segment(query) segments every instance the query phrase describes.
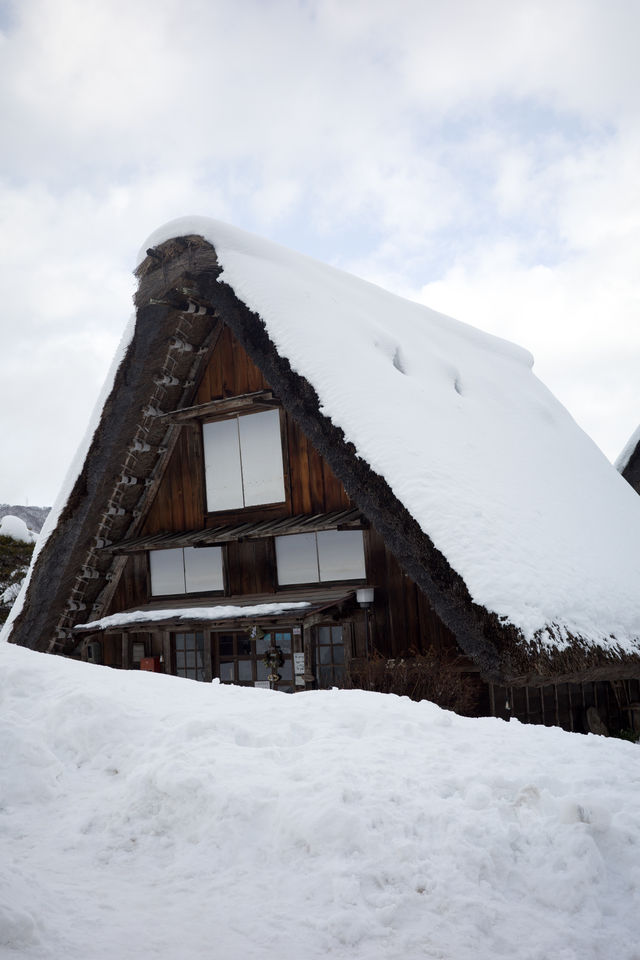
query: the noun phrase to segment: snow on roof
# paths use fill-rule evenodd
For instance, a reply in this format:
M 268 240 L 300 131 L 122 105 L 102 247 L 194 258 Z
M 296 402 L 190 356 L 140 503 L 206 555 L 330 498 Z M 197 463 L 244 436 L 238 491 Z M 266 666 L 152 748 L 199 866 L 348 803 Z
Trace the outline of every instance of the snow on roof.
M 312 605 L 307 600 L 298 602 L 268 603 L 249 605 L 220 605 L 212 607 L 169 608 L 165 609 L 140 610 L 118 613 L 93 621 L 76 625 L 74 629 L 86 631 L 88 629 L 103 630 L 112 627 L 119 627 L 139 622 L 164 621 L 169 619 L 209 621 L 277 615 L 281 613 L 307 609 Z
M 328 266 L 214 220 L 187 218 L 166 225 L 146 240 L 143 250 L 177 236 L 199 234 L 214 245 L 223 271 L 219 279 L 231 286 L 239 299 L 260 315 L 278 352 L 317 390 L 323 414 L 342 430 L 357 452 L 387 483 L 469 587 L 473 600 L 519 627 L 528 639 L 546 625 L 556 624 L 562 635 L 574 634 L 589 640 L 634 649 L 631 639 L 640 637 L 640 597 L 636 582 L 640 567 L 640 499 L 532 371 L 532 357 L 527 351 Z

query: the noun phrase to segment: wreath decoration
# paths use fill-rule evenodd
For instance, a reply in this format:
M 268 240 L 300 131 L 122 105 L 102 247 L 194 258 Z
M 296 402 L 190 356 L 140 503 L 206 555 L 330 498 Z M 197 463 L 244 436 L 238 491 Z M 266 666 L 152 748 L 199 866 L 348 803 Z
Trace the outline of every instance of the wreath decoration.
M 278 671 L 284 664 L 284 656 L 279 646 L 272 646 L 266 650 L 263 656 L 263 662 L 269 671 L 268 681 L 272 682 L 278 682 L 281 678 Z

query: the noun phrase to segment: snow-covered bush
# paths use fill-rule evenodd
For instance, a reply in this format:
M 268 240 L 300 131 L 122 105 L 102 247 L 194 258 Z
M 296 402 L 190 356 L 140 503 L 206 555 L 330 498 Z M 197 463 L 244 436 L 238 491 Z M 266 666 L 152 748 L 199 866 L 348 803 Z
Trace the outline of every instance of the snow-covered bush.
M 20 518 L 11 515 L 3 517 L 0 521 L 0 625 L 5 622 L 25 576 L 30 562 L 36 536 Z

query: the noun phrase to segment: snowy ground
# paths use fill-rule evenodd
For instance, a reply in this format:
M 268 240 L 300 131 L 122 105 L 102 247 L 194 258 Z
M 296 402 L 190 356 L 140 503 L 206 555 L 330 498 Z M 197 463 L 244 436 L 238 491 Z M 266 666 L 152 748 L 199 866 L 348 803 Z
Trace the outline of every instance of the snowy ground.
M 355 960 L 497 960 L 638 960 L 640 956 L 640 868 L 639 747 L 628 743 L 499 721 L 460 719 L 431 705 L 357 691 L 287 695 L 93 667 L 0 644 L 0 754 L 2 766 L 0 809 L 0 957 L 67 960 L 199 960 L 349 958 Z

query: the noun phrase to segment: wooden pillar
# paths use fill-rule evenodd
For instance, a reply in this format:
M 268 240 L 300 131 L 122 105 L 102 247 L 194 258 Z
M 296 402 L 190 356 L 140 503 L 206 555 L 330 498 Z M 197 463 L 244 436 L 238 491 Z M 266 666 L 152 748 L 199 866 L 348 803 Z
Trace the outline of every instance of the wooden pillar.
M 121 636 L 122 636 L 122 669 L 130 669 L 131 666 L 130 661 L 130 649 L 129 636 L 127 632 L 123 632 Z
M 169 631 L 162 631 L 162 643 L 164 666 L 164 671 L 167 675 L 172 673 L 171 644 Z
M 204 678 L 205 682 L 212 682 L 213 676 L 212 647 L 212 632 L 209 630 L 203 630 L 204 640 Z

